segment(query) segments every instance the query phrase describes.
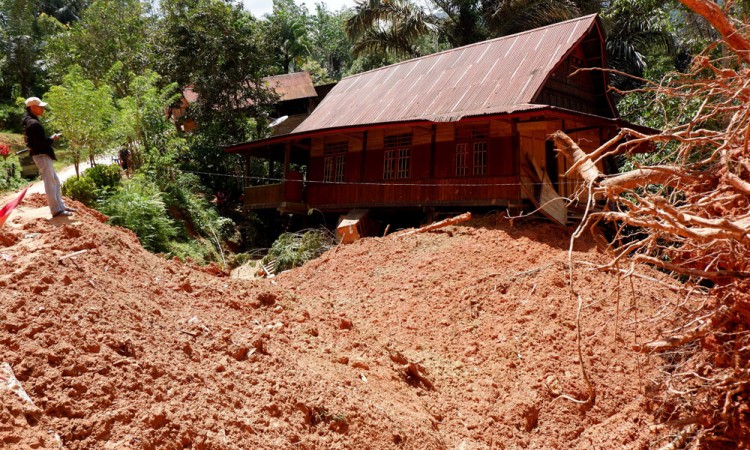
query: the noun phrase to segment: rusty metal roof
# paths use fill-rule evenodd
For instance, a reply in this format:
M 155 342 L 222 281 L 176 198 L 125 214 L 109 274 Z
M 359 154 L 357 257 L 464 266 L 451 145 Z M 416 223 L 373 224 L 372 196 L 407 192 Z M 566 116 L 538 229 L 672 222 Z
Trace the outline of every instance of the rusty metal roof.
M 263 81 L 267 83 L 270 88 L 274 89 L 276 93 L 280 96 L 280 101 L 286 101 L 305 98 L 317 97 L 317 93 L 314 87 L 310 74 L 304 71 L 302 72 L 273 76 L 263 78 Z
M 280 96 L 279 101 L 286 101 L 305 98 L 316 97 L 318 96 L 309 73 L 304 71 L 296 73 L 272 76 L 261 78 L 267 87 L 274 89 L 276 93 Z M 189 85 L 183 89 L 183 97 L 190 103 L 196 102 L 198 98 L 198 94 L 194 90 L 194 85 Z M 252 102 L 247 103 L 252 104 Z
M 597 23 L 596 14 L 516 34 L 466 46 L 418 58 L 348 77 L 339 82 L 307 119 L 294 130 L 293 134 L 336 128 L 371 124 L 421 120 L 437 122 L 458 120 L 465 117 L 532 109 L 535 98 L 544 83 L 554 69 Z

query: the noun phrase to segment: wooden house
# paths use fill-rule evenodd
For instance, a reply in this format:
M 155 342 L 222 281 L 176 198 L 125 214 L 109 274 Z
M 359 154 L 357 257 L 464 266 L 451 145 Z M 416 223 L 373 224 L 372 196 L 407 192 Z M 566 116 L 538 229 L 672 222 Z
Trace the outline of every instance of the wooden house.
M 321 91 L 314 86 L 311 76 L 307 71 L 266 77 L 261 80 L 267 88 L 273 90 L 279 97 L 272 112 L 273 119 L 284 118 L 278 121 L 278 125 L 272 128 L 272 135 L 287 134 L 294 130 L 301 122 L 305 120 L 320 102 L 328 90 Z M 197 127 L 196 121 L 190 116 L 188 111 L 189 105 L 197 101 L 198 95 L 191 86 L 184 88 L 178 104 L 168 110 L 167 115 L 181 131 L 190 132 Z
M 607 74 L 600 70 L 579 71 L 579 69 L 606 67 L 603 29 L 596 14 L 517 34 L 461 47 L 347 77 L 338 83 L 308 118 L 288 134 L 229 146 L 226 151 L 243 155 L 249 171 L 251 158 L 268 159 L 270 172 L 263 174 L 246 173 L 245 207 L 260 209 L 274 208 L 284 212 L 301 212 L 313 208 L 326 212 L 343 212 L 356 208 L 377 208 L 499 206 L 518 207 L 531 201 L 542 205 L 561 222 L 565 203 L 553 199 L 571 195 L 579 185 L 579 179 L 564 175 L 571 163 L 555 152 L 548 136 L 559 129 L 567 133 L 587 152 L 614 136 L 623 124 L 607 90 Z

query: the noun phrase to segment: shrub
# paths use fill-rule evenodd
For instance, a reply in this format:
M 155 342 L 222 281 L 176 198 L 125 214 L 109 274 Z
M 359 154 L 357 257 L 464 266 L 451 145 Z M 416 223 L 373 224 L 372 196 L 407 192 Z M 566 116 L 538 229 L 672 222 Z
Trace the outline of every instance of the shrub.
M 161 193 L 156 185 L 141 177 L 136 177 L 108 198 L 102 201 L 100 210 L 110 216 L 110 223 L 130 229 L 137 235 L 144 248 L 154 252 L 164 252 L 169 250 L 169 242 L 176 234 L 176 229 L 172 221 L 169 217 Z
M 119 165 L 114 164 L 109 165 L 97 165 L 84 171 L 83 176 L 92 180 L 98 189 L 111 189 L 120 185 L 121 178 Z
M 268 254 L 263 259 L 263 263 L 266 264 L 271 260 L 276 259 L 276 263 L 274 269 L 276 273 L 296 267 L 300 266 L 306 262 L 319 256 L 326 251 L 334 246 L 336 241 L 335 236 L 329 231 L 325 229 L 314 229 L 295 233 L 283 233 L 279 237 L 273 244 Z
M 183 261 L 185 261 L 189 258 L 193 263 L 200 264 L 205 264 L 212 261 L 216 261 L 220 258 L 215 248 L 212 243 L 202 239 L 197 239 L 184 242 L 171 241 L 168 246 L 169 253 L 177 257 Z
M 97 191 L 95 183 L 90 179 L 84 176 L 80 177 L 72 177 L 65 181 L 62 187 L 62 194 L 68 197 L 81 202 L 89 206 L 92 206 L 97 197 Z
M 0 192 L 2 192 L 16 189 L 27 183 L 23 178 L 22 180 L 20 167 L 14 162 L 10 162 L 0 159 Z

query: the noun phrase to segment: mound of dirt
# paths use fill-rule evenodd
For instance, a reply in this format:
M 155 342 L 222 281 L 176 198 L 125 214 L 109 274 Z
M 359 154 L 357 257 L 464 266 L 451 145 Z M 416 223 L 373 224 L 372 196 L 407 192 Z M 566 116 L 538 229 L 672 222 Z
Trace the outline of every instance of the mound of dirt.
M 656 335 L 653 322 L 642 319 L 679 300 L 665 279 L 643 267 L 636 270 L 649 276 L 617 294 L 618 276 L 588 267 L 605 261 L 588 241 L 575 248 L 573 282 L 582 299 L 581 339 L 585 367 L 597 394 L 594 403 L 582 405 L 565 398 L 584 399 L 589 395 L 577 354 L 576 299 L 569 292 L 567 233 L 544 224 L 511 225 L 489 218 L 427 234 L 369 239 L 335 249 L 303 267 L 269 279 L 249 281 L 231 279 L 147 253 L 130 231 L 102 224 L 102 216 L 80 205 L 78 214 L 62 222 L 17 217 L 0 245 L 0 363 L 6 361 L 31 402 L 25 401 L 0 378 L 0 447 L 85 449 L 246 448 L 460 448 L 646 448 L 652 443 L 650 405 L 645 394 L 657 363 L 629 351 L 631 345 Z

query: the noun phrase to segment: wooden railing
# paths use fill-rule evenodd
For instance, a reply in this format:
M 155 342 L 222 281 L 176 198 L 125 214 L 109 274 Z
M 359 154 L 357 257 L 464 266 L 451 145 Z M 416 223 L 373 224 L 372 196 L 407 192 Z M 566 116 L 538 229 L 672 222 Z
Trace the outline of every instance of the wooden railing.
M 284 187 L 283 183 L 245 187 L 244 196 L 245 196 L 244 201 L 245 207 L 257 209 L 272 208 L 278 207 L 284 201 Z
M 296 172 L 291 172 L 287 174 L 287 180 L 274 184 L 263 185 L 247 187 L 244 192 L 245 196 L 244 206 L 248 208 L 257 209 L 279 208 L 286 203 L 292 203 L 299 204 L 303 202 L 302 175 Z

